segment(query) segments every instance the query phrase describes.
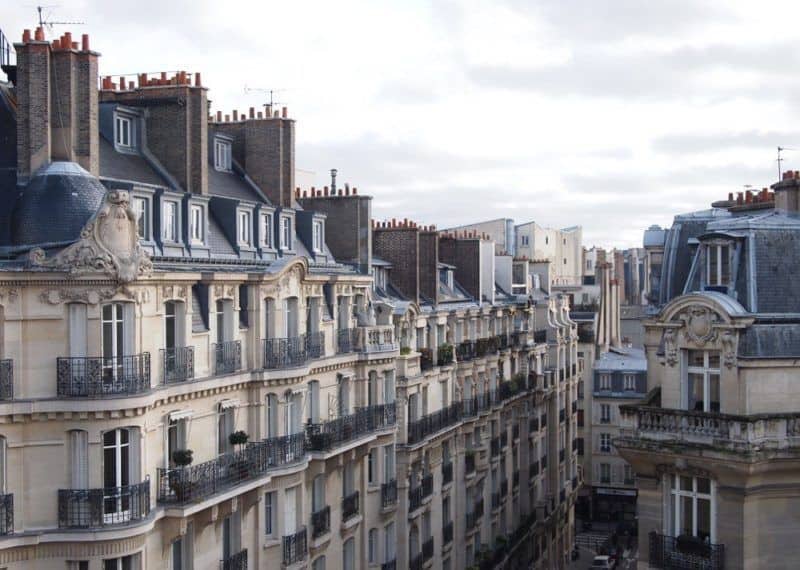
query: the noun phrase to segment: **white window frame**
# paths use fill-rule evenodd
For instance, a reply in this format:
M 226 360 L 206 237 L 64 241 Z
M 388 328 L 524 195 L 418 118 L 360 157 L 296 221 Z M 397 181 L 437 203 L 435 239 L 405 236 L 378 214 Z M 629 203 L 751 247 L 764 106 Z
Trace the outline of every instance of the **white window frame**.
M 717 351 L 703 350 L 703 367 L 689 365 L 688 361 L 689 357 L 689 351 L 684 351 L 683 358 L 685 363 L 682 378 L 682 409 L 689 410 L 689 374 L 703 374 L 703 412 L 713 412 L 710 408 L 711 400 L 711 375 L 716 376 L 719 385 L 720 409 L 722 396 L 721 391 L 722 386 L 721 367 L 716 368 L 712 368 L 709 363 L 712 352 L 717 355 L 721 361 L 721 354 Z
M 179 206 L 178 202 L 171 200 L 165 200 L 162 204 L 162 240 L 177 244 L 179 240 Z
M 262 213 L 260 216 L 260 243 L 262 247 L 268 248 L 272 248 L 273 236 L 273 217 L 271 213 Z
M 131 208 L 136 216 L 137 226 L 137 234 L 139 239 L 150 240 L 150 201 L 148 197 L 134 195 L 131 200 Z M 142 226 L 142 232 L 139 231 L 139 224 L 141 220 Z
M 599 436 L 599 451 L 603 453 L 611 453 L 611 433 L 600 433 Z
M 119 113 L 115 113 L 114 118 L 114 139 L 116 148 L 124 150 L 133 150 L 136 148 L 135 139 L 135 122 L 133 118 Z M 127 126 L 127 133 L 126 133 L 122 126 Z M 127 134 L 127 140 L 125 140 L 125 134 Z
M 292 250 L 292 228 L 291 217 L 287 216 L 280 216 L 280 246 L 282 250 Z
M 190 238 L 192 243 L 199 244 L 203 244 L 205 241 L 205 221 L 204 208 L 200 205 L 192 204 L 190 207 Z
M 716 485 L 714 479 L 708 479 L 709 483 L 709 493 L 702 493 L 698 491 L 698 477 L 691 476 L 692 482 L 692 491 L 685 491 L 680 489 L 680 479 L 682 475 L 678 474 L 667 474 L 666 477 L 671 477 L 670 493 L 673 527 L 671 530 L 676 537 L 680 535 L 682 524 L 680 516 L 680 500 L 683 496 L 692 499 L 692 506 L 693 536 L 697 536 L 698 508 L 698 499 L 710 500 L 710 528 L 709 539 L 711 544 L 716 544 L 716 502 L 715 498 L 716 492 Z
M 322 220 L 314 220 L 312 226 L 312 244 L 314 253 L 319 253 L 323 252 L 323 246 L 324 226 Z
M 626 373 L 623 376 L 623 389 L 626 391 L 636 391 L 636 374 Z
M 251 212 L 244 210 L 237 210 L 237 240 L 239 245 L 250 246 L 252 242 L 252 221 Z
M 713 243 L 706 246 L 706 283 L 711 286 L 727 287 L 731 279 L 731 260 L 732 244 L 728 243 Z M 723 261 L 727 256 L 727 274 L 723 273 Z M 716 264 L 712 275 L 712 257 L 715 258 Z
M 224 140 L 216 137 L 214 141 L 214 166 L 217 171 L 226 172 L 230 172 L 232 163 L 232 146 L 230 141 Z
M 269 491 L 264 493 L 264 518 L 265 516 L 264 528 L 265 536 L 269 538 L 275 538 L 278 536 L 277 529 L 277 520 L 276 516 L 278 507 L 277 502 L 277 491 Z
M 599 373 L 599 391 L 610 391 L 612 386 L 611 374 L 605 373 Z
M 611 406 L 610 404 L 600 404 L 600 423 L 611 423 L 611 419 L 612 415 Z M 609 412 L 606 414 L 605 412 Z

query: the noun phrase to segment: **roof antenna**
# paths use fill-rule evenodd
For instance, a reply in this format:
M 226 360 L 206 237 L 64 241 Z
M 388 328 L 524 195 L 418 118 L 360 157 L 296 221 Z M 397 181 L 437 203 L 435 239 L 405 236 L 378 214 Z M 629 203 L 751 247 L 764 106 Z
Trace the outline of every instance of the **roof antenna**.
M 245 85 L 244 90 L 245 93 L 259 92 L 260 93 L 269 93 L 269 101 L 262 105 L 268 110 L 268 118 L 271 113 L 272 109 L 274 105 L 280 105 L 284 103 L 274 100 L 275 94 L 286 91 L 286 89 L 270 89 L 253 87 L 249 87 Z
M 39 26 L 44 29 L 45 25 L 52 33 L 53 25 L 82 25 L 86 22 L 78 21 L 51 21 L 44 18 L 48 17 L 43 15 L 43 10 L 45 9 L 58 7 L 58 5 L 46 5 L 48 6 L 37 5 L 36 7 L 38 14 Z
M 782 151 L 790 151 L 795 150 L 785 147 L 777 146 L 777 159 L 778 177 L 778 181 L 780 181 L 782 176 L 782 170 L 781 166 L 783 159 L 781 155 Z

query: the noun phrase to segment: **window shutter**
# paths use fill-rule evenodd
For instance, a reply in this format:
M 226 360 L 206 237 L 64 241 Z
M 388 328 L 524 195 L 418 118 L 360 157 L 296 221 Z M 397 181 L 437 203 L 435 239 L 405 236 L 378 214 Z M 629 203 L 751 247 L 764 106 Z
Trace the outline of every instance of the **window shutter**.
M 129 435 L 129 480 L 131 484 L 135 484 L 141 482 L 140 455 L 141 455 L 140 434 L 139 430 L 135 428 L 128 429 Z
M 284 534 L 287 535 L 294 534 L 297 529 L 297 514 L 296 510 L 297 504 L 297 489 L 294 487 L 285 490 L 284 513 Z

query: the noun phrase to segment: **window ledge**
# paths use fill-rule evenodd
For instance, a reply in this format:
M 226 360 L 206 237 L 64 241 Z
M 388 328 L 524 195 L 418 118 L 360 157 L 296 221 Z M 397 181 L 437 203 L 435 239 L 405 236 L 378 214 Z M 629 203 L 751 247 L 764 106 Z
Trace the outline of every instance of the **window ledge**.
M 282 543 L 281 539 L 277 538 L 267 537 L 264 543 L 263 548 L 266 549 L 281 545 Z

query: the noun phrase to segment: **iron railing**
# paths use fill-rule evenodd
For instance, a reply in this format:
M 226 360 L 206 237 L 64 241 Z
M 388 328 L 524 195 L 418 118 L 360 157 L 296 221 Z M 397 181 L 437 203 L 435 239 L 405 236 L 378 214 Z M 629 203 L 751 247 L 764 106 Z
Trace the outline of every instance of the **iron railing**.
M 2 359 L 0 362 L 0 400 L 6 400 L 13 399 L 13 387 L 14 383 L 13 372 L 13 359 Z
M 442 530 L 443 540 L 443 544 L 448 544 L 453 541 L 454 530 L 454 526 L 452 521 L 451 521 L 444 524 Z
M 326 451 L 349 442 L 377 430 L 383 430 L 396 424 L 396 403 L 392 403 L 378 405 L 359 408 L 354 413 L 322 423 L 306 424 L 306 434 L 310 451 Z
M 307 554 L 307 532 L 305 526 L 291 535 L 283 536 L 282 542 L 283 560 L 283 564 L 286 566 L 297 563 L 305 559 Z
M 355 516 L 359 513 L 359 491 L 356 491 L 342 498 L 342 521 L 346 521 Z
M 388 561 L 381 564 L 381 570 L 396 570 L 396 560 L 394 559 L 389 561 Z
M 409 423 L 407 429 L 408 431 L 407 444 L 415 444 L 421 441 L 426 437 L 450 426 L 454 425 L 460 421 L 463 407 L 460 402 L 426 415 L 419 419 Z
M 466 474 L 471 474 L 475 472 L 475 457 L 474 453 L 465 455 L 465 470 Z
M 433 353 L 431 349 L 427 348 L 420 348 L 418 350 L 420 354 L 420 367 L 423 371 L 431 369 L 433 366 Z
M 430 537 L 423 543 L 422 548 L 422 552 L 423 560 L 426 562 L 432 558 L 434 553 L 434 538 Z
M 172 384 L 184 382 L 194 378 L 194 346 L 188 346 L 186 347 L 177 347 L 165 349 L 161 349 L 162 371 L 163 384 Z
M 454 361 L 453 355 L 454 353 L 453 346 L 448 344 L 440 345 L 437 350 L 437 366 L 444 366 L 452 364 Z
M 150 369 L 150 353 L 117 357 L 57 357 L 57 392 L 59 396 L 70 397 L 98 397 L 139 394 L 149 390 L 151 386 Z
M 215 365 L 214 370 L 216 375 L 226 374 L 235 372 L 241 369 L 242 365 L 242 358 L 241 341 L 235 340 L 212 344 Z
M 263 368 L 268 369 L 280 369 L 301 366 L 310 360 L 324 356 L 324 332 L 316 332 L 289 338 L 271 338 L 262 340 Z
M 355 351 L 356 329 L 348 328 L 350 329 L 341 329 L 337 330 L 337 342 L 336 346 L 337 354 L 346 354 Z
M 14 509 L 13 494 L 0 494 L 0 537 L 14 533 Z
M 534 342 L 538 344 L 541 343 L 545 343 L 547 340 L 547 335 L 546 330 L 535 330 L 537 331 L 534 331 L 533 339 L 534 337 Z
M 311 517 L 312 537 L 315 539 L 329 532 L 330 530 L 330 506 L 326 506 L 317 511 L 312 513 Z
M 396 504 L 398 499 L 398 488 L 396 479 L 393 479 L 388 482 L 381 485 L 381 494 L 382 508 L 387 508 Z
M 148 477 L 142 483 L 118 487 L 91 489 L 58 489 L 58 520 L 59 528 L 79 528 L 86 529 L 125 524 L 142 520 L 150 514 L 150 481 Z
M 262 476 L 271 469 L 298 462 L 304 459 L 306 450 L 304 433 L 272 438 L 251 443 L 241 450 L 221 455 L 215 459 L 187 467 L 167 469 L 158 468 L 158 502 L 170 504 L 181 504 L 203 500 L 223 490 Z
M 445 485 L 451 483 L 453 480 L 453 465 L 452 461 L 442 464 L 442 484 Z
M 240 552 L 235 554 L 224 560 L 220 561 L 220 570 L 247 570 L 248 566 L 248 560 L 247 549 L 245 549 Z
M 723 544 L 714 544 L 708 543 L 696 537 L 688 536 L 674 537 L 660 534 L 654 531 L 649 534 L 649 563 L 651 567 L 684 570 L 724 570 L 725 556 L 725 548 Z
M 459 361 L 467 361 L 471 360 L 475 358 L 475 343 L 470 340 L 466 340 L 459 343 L 456 347 L 456 356 Z

